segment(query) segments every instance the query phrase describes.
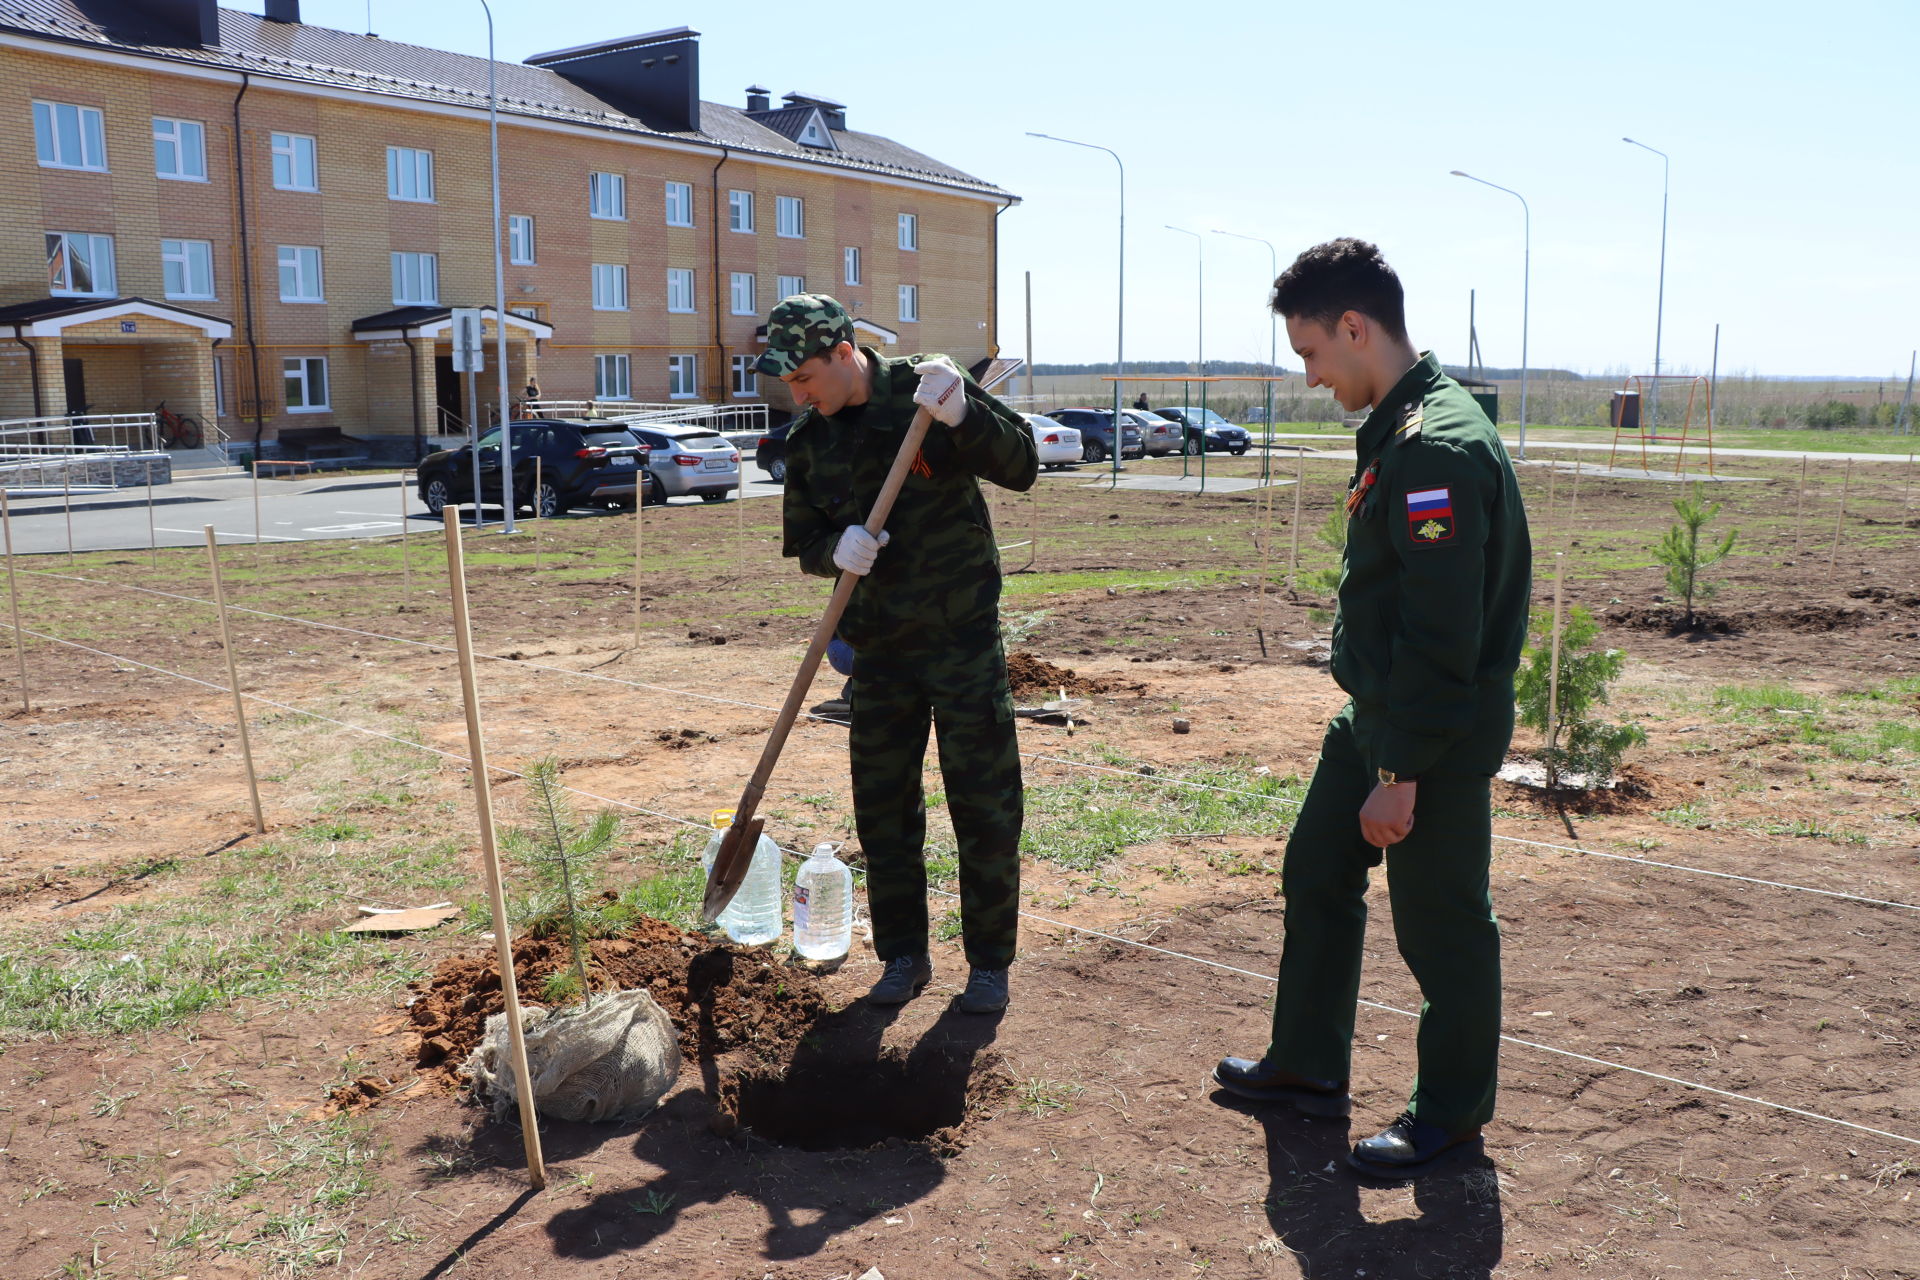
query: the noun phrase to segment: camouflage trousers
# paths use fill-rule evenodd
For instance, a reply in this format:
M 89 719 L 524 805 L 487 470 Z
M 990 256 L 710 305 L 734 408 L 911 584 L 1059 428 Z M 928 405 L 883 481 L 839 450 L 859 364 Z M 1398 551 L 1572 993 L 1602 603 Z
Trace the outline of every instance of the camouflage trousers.
M 859 651 L 852 681 L 850 747 L 857 830 L 864 854 L 876 952 L 881 961 L 928 951 L 929 931 L 925 853 L 926 817 L 922 777 L 930 723 L 935 733 L 947 806 L 956 833 L 964 949 L 972 967 L 1008 968 L 1015 954 L 1020 867 L 1019 844 L 1024 814 L 1023 787 L 1004 653 L 998 638 L 959 654 L 890 655 Z

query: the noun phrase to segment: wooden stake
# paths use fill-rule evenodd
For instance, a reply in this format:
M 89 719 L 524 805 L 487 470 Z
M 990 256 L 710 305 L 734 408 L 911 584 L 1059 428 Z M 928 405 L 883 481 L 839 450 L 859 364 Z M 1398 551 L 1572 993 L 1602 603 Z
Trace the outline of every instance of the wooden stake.
M 1792 555 L 1797 556 L 1801 538 L 1808 457 L 1803 453 L 1799 484 L 1796 499 L 1796 511 Z
M 1915 464 L 1915 453 L 1910 450 L 1909 459 L 1909 466 L 1903 496 L 1903 521 L 1911 505 L 1911 496 Z
M 1259 556 L 1259 580 L 1256 615 L 1256 636 L 1263 658 L 1269 656 L 1264 632 L 1267 588 L 1271 565 L 1271 519 L 1273 503 L 1272 487 L 1270 470 L 1263 484 L 1264 511 L 1256 507 L 1256 545 Z M 1268 450 L 1270 456 L 1271 427 L 1269 423 Z
M 237 666 L 233 650 L 216 545 L 216 535 L 212 525 L 205 525 L 204 531 L 224 654 L 229 675 L 229 682 L 235 709 L 243 761 L 250 794 L 252 810 L 257 832 L 264 835 L 266 830 L 255 770 L 251 753 L 243 701 L 238 685 Z
M 259 491 L 259 461 L 257 457 L 251 462 L 252 478 L 252 497 L 255 520 L 254 553 L 257 559 L 262 541 L 262 524 Z
M 406 470 L 404 466 L 398 473 L 398 490 L 403 568 L 403 607 L 410 602 L 410 558 L 408 536 L 408 502 L 406 488 Z
M 1549 481 L 1541 546 L 1551 549 L 1553 543 L 1553 527 L 1557 481 L 1557 468 L 1550 459 L 1547 463 L 1549 470 Z
M 634 602 L 633 625 L 633 647 L 638 649 L 641 639 L 641 593 L 644 530 L 645 492 L 645 477 L 642 478 L 635 509 L 635 532 L 633 577 L 632 586 Z
M 31 712 L 24 655 L 24 636 L 20 627 L 17 586 L 14 569 L 9 505 L 5 488 L 0 486 L 0 529 L 4 529 L 4 540 L 14 645 L 17 659 L 23 712 Z
M 535 568 L 538 573 L 542 566 L 542 551 L 544 520 L 542 492 L 543 484 L 543 457 L 536 455 L 536 482 L 534 491 L 533 514 L 534 520 L 533 537 L 536 563 Z
M 63 500 L 65 515 L 68 566 L 71 572 L 74 566 L 74 548 L 71 515 L 71 491 L 70 487 L 71 463 L 63 465 Z
M 1829 558 L 1828 571 L 1830 575 L 1834 568 L 1846 513 L 1852 463 L 1849 458 L 1843 478 L 1843 487 Z
M 149 520 L 150 548 L 150 568 L 157 569 L 157 534 L 155 525 L 152 465 L 150 459 L 146 465 L 147 512 Z
M 1296 576 L 1299 546 L 1299 536 L 1304 486 L 1304 465 L 1306 452 L 1303 446 L 1297 456 L 1297 467 L 1288 580 L 1288 588 L 1290 596 L 1296 591 Z
M 535 1191 L 545 1188 L 546 1176 L 526 1050 L 492 813 L 489 780 L 478 703 L 464 572 L 464 559 L 457 517 L 446 526 L 446 551 L 483 865 L 485 870 L 505 1014 L 530 1183 Z
M 1558 690 L 1562 623 L 1562 589 L 1564 569 L 1564 552 L 1555 552 L 1555 575 L 1553 619 L 1550 646 L 1549 703 L 1547 727 L 1548 771 L 1548 785 L 1550 790 L 1558 785 L 1558 771 L 1552 760 L 1552 753 L 1556 745 L 1559 725 L 1557 695 Z

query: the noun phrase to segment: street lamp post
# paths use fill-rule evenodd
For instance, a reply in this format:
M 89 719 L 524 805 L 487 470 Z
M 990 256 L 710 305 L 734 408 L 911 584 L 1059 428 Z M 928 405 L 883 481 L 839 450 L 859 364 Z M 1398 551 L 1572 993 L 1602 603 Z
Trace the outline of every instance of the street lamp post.
M 1270 354 L 1268 379 L 1265 384 L 1266 390 L 1266 431 L 1269 456 L 1273 434 L 1273 378 L 1277 369 L 1277 315 L 1270 305 L 1267 309 L 1270 326 Z M 1259 243 L 1268 249 L 1270 257 L 1270 282 L 1278 278 L 1277 253 L 1272 243 L 1264 239 L 1214 228 L 1214 233 Z M 1267 467 L 1263 466 L 1263 479 L 1265 479 Z
M 1654 379 L 1649 406 L 1648 433 L 1656 433 L 1661 369 L 1661 348 L 1664 294 L 1664 271 L 1667 237 L 1670 159 L 1666 153 L 1624 135 L 1621 141 L 1661 156 L 1663 163 L 1663 185 L 1661 237 L 1656 315 L 1656 342 L 1654 360 Z
M 1119 155 L 1108 147 L 1027 130 L 1029 136 L 1102 151 L 1114 159 L 1119 170 L 1119 229 L 1116 376 L 1114 386 L 1112 470 L 1116 473 L 1120 471 L 1120 458 L 1123 429 L 1121 414 L 1122 380 L 1124 376 L 1124 286 L 1125 252 L 1125 188 L 1124 165 Z
M 509 414 L 507 352 L 505 330 L 504 281 L 497 101 L 495 90 L 494 25 L 488 0 L 480 0 L 488 21 L 488 96 L 495 290 L 496 298 L 496 374 L 499 397 L 499 421 L 501 433 L 502 491 L 504 506 L 504 533 L 516 533 L 512 445 Z M 474 497 L 476 524 L 480 509 L 480 494 L 476 491 Z M 536 514 L 540 497 L 535 494 Z M 478 419 L 478 406 L 472 409 Z
M 1523 314 L 1522 347 L 1522 397 L 1517 454 L 1520 460 L 1525 460 L 1526 430 L 1528 423 L 1529 360 L 1528 345 L 1530 326 L 1530 208 L 1527 202 L 1518 192 L 1458 170 L 1452 170 L 1451 174 L 1512 195 L 1523 205 Z

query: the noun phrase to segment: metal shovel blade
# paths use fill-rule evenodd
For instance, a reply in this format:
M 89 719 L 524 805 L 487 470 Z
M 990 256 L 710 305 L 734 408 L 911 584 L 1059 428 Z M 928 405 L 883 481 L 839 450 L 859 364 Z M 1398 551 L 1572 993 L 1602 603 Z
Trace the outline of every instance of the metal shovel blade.
M 734 825 L 728 828 L 709 870 L 702 911 L 702 923 L 711 925 L 726 908 L 738 891 L 746 876 L 764 824 L 764 819 L 756 817 L 747 823 Z

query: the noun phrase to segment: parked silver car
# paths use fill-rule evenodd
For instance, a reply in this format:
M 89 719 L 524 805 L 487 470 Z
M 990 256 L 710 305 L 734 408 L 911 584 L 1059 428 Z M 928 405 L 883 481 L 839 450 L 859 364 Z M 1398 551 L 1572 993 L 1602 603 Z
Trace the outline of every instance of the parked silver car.
M 628 422 L 628 429 L 651 449 L 648 466 L 656 481 L 647 501 L 661 504 L 671 497 L 696 495 L 708 502 L 724 501 L 740 485 L 740 451 L 726 438 L 706 426 L 660 423 L 636 424 Z
M 1079 431 L 1041 415 L 1023 414 L 1034 436 L 1040 464 L 1048 471 L 1082 462 L 1082 443 Z
M 1141 429 L 1146 455 L 1151 456 L 1162 456 L 1175 453 L 1179 450 L 1182 437 L 1182 429 L 1179 423 L 1162 416 L 1155 412 L 1130 408 L 1122 410 L 1125 418 Z

